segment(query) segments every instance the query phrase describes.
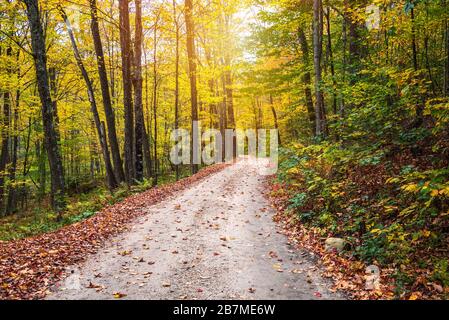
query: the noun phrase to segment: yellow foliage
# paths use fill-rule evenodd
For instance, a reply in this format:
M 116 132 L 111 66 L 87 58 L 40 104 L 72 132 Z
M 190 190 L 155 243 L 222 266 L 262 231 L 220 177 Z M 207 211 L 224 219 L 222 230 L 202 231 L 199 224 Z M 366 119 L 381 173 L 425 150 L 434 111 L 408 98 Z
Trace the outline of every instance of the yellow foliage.
M 417 184 L 411 183 L 401 187 L 401 189 L 408 192 L 415 193 L 419 191 L 419 188 Z
M 437 189 L 435 189 L 431 191 L 431 196 L 434 197 L 438 196 L 439 194 L 439 190 Z

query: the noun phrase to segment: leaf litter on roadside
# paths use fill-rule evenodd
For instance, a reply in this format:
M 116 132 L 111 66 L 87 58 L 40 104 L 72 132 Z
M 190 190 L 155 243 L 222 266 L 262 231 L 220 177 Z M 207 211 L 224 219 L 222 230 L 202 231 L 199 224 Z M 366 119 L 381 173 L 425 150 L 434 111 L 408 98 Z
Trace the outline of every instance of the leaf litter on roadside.
M 134 219 L 147 213 L 141 209 L 161 201 L 177 192 L 185 189 L 200 180 L 225 168 L 229 164 L 217 164 L 204 168 L 194 175 L 160 187 L 155 187 L 139 194 L 133 195 L 116 204 L 105 207 L 92 217 L 74 224 L 66 226 L 54 232 L 42 234 L 37 236 L 9 242 L 0 241 L 0 299 L 36 299 L 43 298 L 48 292 L 49 287 L 64 277 L 66 267 L 84 261 L 88 255 L 96 252 L 106 240 L 126 230 Z M 126 296 L 121 293 L 114 293 L 114 297 L 119 298 Z M 129 255 L 130 253 L 122 251 L 123 255 Z M 153 240 L 149 236 L 147 240 Z

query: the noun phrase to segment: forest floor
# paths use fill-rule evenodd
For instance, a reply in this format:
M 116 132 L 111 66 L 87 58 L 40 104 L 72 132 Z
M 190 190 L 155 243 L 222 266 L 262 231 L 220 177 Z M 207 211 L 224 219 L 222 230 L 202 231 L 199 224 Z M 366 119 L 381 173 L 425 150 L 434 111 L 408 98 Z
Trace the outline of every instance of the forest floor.
M 264 177 L 259 175 L 257 166 L 261 163 L 241 161 L 209 176 L 189 188 L 179 191 L 160 202 L 142 207 L 144 214 L 133 221 L 129 229 L 112 237 L 94 254 L 89 256 L 85 262 L 73 265 L 65 270 L 69 275 L 52 287 L 46 299 L 244 299 L 340 299 L 345 297 L 332 291 L 329 282 L 320 276 L 321 271 L 315 262 L 314 254 L 294 248 L 273 220 L 274 212 L 264 194 L 267 190 Z

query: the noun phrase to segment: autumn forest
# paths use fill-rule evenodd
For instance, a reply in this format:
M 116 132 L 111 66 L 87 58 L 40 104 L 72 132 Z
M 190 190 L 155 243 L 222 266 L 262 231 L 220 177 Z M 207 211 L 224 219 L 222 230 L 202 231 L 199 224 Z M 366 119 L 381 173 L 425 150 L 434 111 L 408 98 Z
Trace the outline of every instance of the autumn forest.
M 102 0 L 0 0 L 0 230 L 0 299 L 32 299 L 45 297 L 53 285 L 65 279 L 63 268 L 88 261 L 82 272 L 89 273 L 89 254 L 100 251 L 105 240 L 113 238 L 142 215 L 140 208 L 148 208 L 151 217 L 153 206 L 160 202 L 179 230 L 202 228 L 202 222 L 186 227 L 179 216 L 186 203 L 205 216 L 207 229 L 200 232 L 227 244 L 250 231 L 242 226 L 255 219 L 259 228 L 276 224 L 291 243 L 320 257 L 321 276 L 329 278 L 328 293 L 313 289 L 308 296 L 298 296 L 282 287 L 279 298 L 426 299 L 446 299 L 449 292 L 449 1 L 441 0 Z M 237 161 L 236 146 L 231 152 L 234 160 L 212 165 L 172 163 L 170 156 L 174 142 L 172 132 L 182 128 L 191 133 L 199 123 L 199 130 L 212 129 L 224 135 L 226 129 L 277 129 L 279 162 L 276 174 L 256 180 L 252 165 Z M 273 283 L 292 282 L 308 283 L 297 266 L 280 265 L 281 237 L 252 241 L 275 248 L 259 254 L 256 244 L 253 252 L 235 251 L 235 257 L 257 254 L 277 261 L 274 265 Z M 114 284 L 114 290 L 91 281 L 85 290 L 113 298 L 139 297 L 140 291 Z M 224 230 L 224 221 L 235 219 L 238 206 L 250 208 L 235 236 L 212 235 L 213 230 Z M 189 289 L 187 284 L 175 297 L 169 291 L 155 298 L 196 299 L 212 287 Z M 274 298 L 257 287 L 255 274 L 251 286 L 234 288 L 238 297 Z M 177 255 L 190 237 L 186 236 L 170 253 Z M 211 257 L 221 257 L 223 253 L 211 245 Z M 120 251 L 120 260 L 139 249 Z M 77 292 L 71 298 L 99 298 Z M 177 244 L 174 235 L 160 242 Z M 173 284 L 164 281 L 156 286 L 168 289 Z M 147 241 L 148 235 L 133 233 L 134 237 Z M 148 262 L 144 252 L 134 260 Z M 32 255 L 33 267 L 24 262 Z M 271 284 L 269 275 L 259 281 Z M 190 198 L 188 191 L 204 199 Z M 56 290 L 55 298 L 67 298 Z M 374 270 L 377 278 L 366 276 Z M 191 144 L 190 157 L 196 152 Z

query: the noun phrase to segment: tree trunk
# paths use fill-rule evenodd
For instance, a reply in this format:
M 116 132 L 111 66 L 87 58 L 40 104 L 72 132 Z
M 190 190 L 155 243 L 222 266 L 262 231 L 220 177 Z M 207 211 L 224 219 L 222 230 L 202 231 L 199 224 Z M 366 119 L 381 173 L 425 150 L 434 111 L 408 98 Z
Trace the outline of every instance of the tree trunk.
M 337 85 L 335 77 L 335 70 L 333 54 L 332 43 L 331 33 L 330 18 L 330 7 L 327 7 L 325 14 L 326 19 L 327 41 L 327 51 L 329 58 L 330 68 L 333 88 L 332 89 L 332 94 L 333 110 L 334 114 L 337 114 L 337 100 L 336 93 Z
M 416 41 L 416 37 L 415 14 L 415 9 L 413 6 L 410 13 L 411 14 L 412 36 L 411 43 L 412 49 L 412 53 L 413 67 L 415 72 L 417 73 L 419 69 L 418 60 L 417 46 Z M 424 97 L 421 94 L 418 100 L 420 100 L 416 103 L 415 114 L 414 127 L 420 127 L 423 122 L 423 115 L 425 103 Z M 421 75 L 416 74 L 417 78 Z M 420 88 L 417 88 L 418 93 Z M 420 86 L 417 83 L 416 86 Z
M 225 95 L 226 93 L 227 111 L 227 128 L 235 130 L 236 128 L 234 113 L 233 99 L 232 78 L 230 68 L 230 59 L 227 53 L 225 56 L 225 64 L 226 68 L 225 75 L 226 90 Z M 235 159 L 237 156 L 237 144 L 236 135 L 233 136 L 232 154 Z
M 443 0 L 444 12 L 444 23 L 443 21 L 444 29 L 444 48 L 445 52 L 444 67 L 444 76 L 443 93 L 445 96 L 449 96 L 449 24 L 448 9 L 447 0 Z
M 19 110 L 21 90 L 19 86 L 16 90 L 16 93 L 14 109 L 14 114 L 13 121 L 14 119 L 12 146 L 11 155 L 12 153 L 11 165 L 9 169 L 9 186 L 7 202 L 5 213 L 10 214 L 16 211 L 16 205 L 17 199 L 16 195 L 18 187 L 16 184 L 16 177 L 18 157 L 19 139 Z M 20 81 L 21 77 L 21 70 L 19 62 L 20 50 L 18 50 L 16 55 L 17 71 L 17 77 Z M 24 165 L 26 165 L 26 161 L 24 161 Z
M 302 80 L 304 87 L 304 91 L 305 103 L 307 108 L 309 120 L 310 121 L 312 134 L 315 135 L 316 131 L 316 123 L 314 107 L 312 94 L 311 87 L 312 86 L 311 81 L 311 75 L 309 71 L 310 62 L 309 57 L 309 48 L 305 34 L 303 29 L 300 27 L 298 30 L 298 39 L 301 46 L 302 56 L 302 60 L 304 67 L 305 71 L 303 73 Z
M 59 138 L 55 126 L 54 116 L 52 102 L 49 88 L 45 40 L 40 18 L 38 4 L 38 0 L 23 0 L 26 5 L 31 34 L 31 42 L 36 73 L 39 94 L 42 105 L 41 109 L 42 113 L 44 132 L 45 146 L 47 153 L 49 162 L 51 178 L 51 200 L 52 206 L 55 211 L 59 212 L 65 208 L 65 188 L 64 173 L 59 144 Z M 63 218 L 59 213 L 58 219 Z
M 225 141 L 224 136 L 225 138 L 226 120 L 226 96 L 224 93 L 224 89 L 223 91 L 223 98 L 222 102 L 219 103 L 219 128 L 221 135 L 222 139 L 221 144 L 221 161 L 224 162 L 225 160 Z M 216 96 L 220 96 L 219 83 L 218 79 L 217 81 L 216 79 Z M 221 78 L 223 86 L 225 86 L 224 85 L 223 75 Z
M 102 44 L 98 22 L 98 14 L 96 0 L 89 0 L 91 13 L 91 28 L 97 61 L 100 84 L 107 127 L 108 138 L 112 156 L 115 176 L 118 183 L 125 181 L 125 178 L 118 140 L 117 137 L 115 119 L 114 111 L 112 105 L 107 74 L 106 69 Z
M 28 173 L 28 159 L 30 147 L 30 142 L 32 125 L 32 119 L 30 116 L 28 119 L 28 131 L 26 140 L 25 145 L 22 176 L 25 177 Z M 16 204 L 20 200 L 21 204 L 21 208 L 23 209 L 23 205 L 27 195 L 26 181 L 21 181 L 20 186 L 20 198 L 16 199 Z M 40 165 L 40 154 L 45 155 L 45 152 L 39 148 L 40 149 L 36 148 L 36 157 Z M 39 197 L 41 196 L 40 189 L 41 185 L 38 186 L 37 198 L 38 200 L 42 199 Z M 45 167 L 45 159 L 42 161 Z M 39 180 L 40 178 L 40 171 L 39 173 Z M 45 187 L 44 192 L 45 194 Z M 38 142 L 39 144 L 39 139 Z
M 179 130 L 179 26 L 176 7 L 176 2 L 177 1 L 173 0 L 173 9 L 174 23 L 176 36 L 175 59 L 175 115 L 175 125 L 174 123 L 175 130 Z M 179 179 L 179 166 L 177 163 L 175 166 L 176 181 L 180 180 Z
M 227 105 L 226 84 L 226 80 L 224 75 L 223 73 L 221 77 L 222 89 L 222 93 L 223 99 L 221 105 L 220 115 L 220 119 L 222 126 L 220 130 L 221 130 L 222 138 L 222 159 L 224 163 L 227 160 L 226 143 L 225 139 L 226 135 L 226 129 L 228 128 L 227 109 Z
M 20 91 L 17 89 L 16 96 L 16 101 L 14 109 L 14 126 L 13 128 L 14 130 L 12 142 L 11 159 L 11 165 L 8 171 L 9 181 L 9 185 L 7 203 L 5 210 L 5 214 L 10 214 L 14 212 L 16 208 L 16 184 L 15 186 L 18 155 L 18 131 L 19 111 L 18 111 L 20 95 Z
M 59 117 L 58 114 L 58 98 L 57 77 L 57 72 L 55 67 L 50 67 L 48 68 L 49 80 L 49 84 L 50 92 L 52 99 L 52 105 L 55 128 L 55 129 L 57 136 L 57 140 L 60 141 Z
M 38 179 L 39 185 L 38 190 L 38 194 L 37 199 L 40 201 L 44 198 L 46 190 L 47 173 L 46 166 L 46 158 L 44 143 L 41 146 L 41 142 L 42 141 L 38 140 L 35 147 L 36 149 L 36 153 L 38 161 L 38 174 L 39 172 Z M 26 169 L 24 166 L 24 171 L 25 173 Z
M 93 116 L 97 132 L 101 148 L 106 171 L 106 176 L 108 187 L 111 191 L 118 186 L 112 166 L 105 133 L 99 116 L 93 89 L 91 81 L 85 68 L 79 52 L 73 32 L 71 26 L 70 21 L 65 13 L 61 7 L 60 9 L 61 15 L 66 25 L 69 36 L 76 61 L 86 85 L 92 114 Z
M 148 96 L 148 74 L 146 50 L 143 50 L 145 65 L 145 103 L 147 118 L 147 123 L 144 127 L 143 143 L 144 161 L 148 177 L 153 177 L 152 162 L 151 156 L 150 135 L 151 130 L 150 113 L 151 108 Z
M 145 133 L 143 108 L 142 99 L 142 68 L 141 64 L 142 54 L 142 15 L 141 0 L 135 0 L 135 30 L 134 53 L 134 67 L 135 67 L 133 75 L 134 91 L 135 124 L 135 179 L 142 182 L 143 176 L 143 137 Z
M 322 70 L 321 66 L 322 48 L 322 31 L 323 27 L 322 22 L 322 7 L 321 0 L 314 0 L 313 7 L 313 15 L 314 19 L 313 24 L 314 52 L 314 59 L 315 81 L 315 94 L 316 98 L 315 109 L 316 129 L 315 136 L 326 136 L 326 124 L 324 100 L 324 96 L 321 87 L 322 83 Z
M 412 36 L 411 43 L 412 49 L 412 53 L 413 67 L 415 71 L 417 71 L 419 67 L 418 66 L 417 49 L 416 40 L 416 36 L 415 17 L 415 11 L 413 7 L 411 10 L 411 18 L 412 32 L 411 30 Z
M 153 179 L 152 183 L 154 186 L 157 185 L 158 181 L 159 167 L 157 149 L 158 136 L 157 119 L 157 91 L 158 87 L 157 78 L 158 77 L 157 70 L 157 30 L 159 15 L 158 15 L 154 26 L 153 35 L 154 48 L 153 53 L 153 76 L 154 80 L 153 87 L 153 109 L 154 127 L 153 146 L 154 156 L 153 154 L 154 166 Z
M 233 94 L 233 90 L 232 86 L 233 86 L 231 70 L 231 60 L 229 50 L 225 50 L 224 56 L 225 68 L 226 93 L 227 109 L 227 122 L 228 128 L 236 130 L 236 126 L 234 113 Z M 229 21 L 230 17 L 225 14 L 225 33 L 228 39 L 230 39 L 229 30 Z M 237 156 L 237 142 L 235 134 L 233 137 L 233 157 L 236 158 Z
M 132 97 L 132 86 L 131 63 L 131 55 L 130 44 L 131 46 L 130 30 L 129 11 L 128 0 L 119 0 L 120 34 L 120 39 L 122 62 L 123 91 L 124 95 L 123 99 L 124 105 L 124 146 L 125 176 L 127 184 L 132 184 L 135 177 L 133 158 L 134 133 Z
M 281 145 L 281 139 L 278 124 L 278 119 L 277 114 L 275 109 L 273 99 L 273 97 L 270 93 L 270 105 L 273 116 L 274 122 L 274 126 L 277 131 L 278 140 L 278 144 Z
M 187 35 L 187 49 L 189 72 L 190 87 L 191 105 L 191 144 L 190 148 L 191 158 L 190 156 L 191 164 L 191 173 L 194 174 L 198 171 L 198 164 L 195 164 L 196 156 L 198 153 L 197 147 L 198 149 L 199 147 L 196 142 L 194 144 L 193 132 L 198 130 L 197 126 L 198 116 L 197 88 L 196 77 L 196 67 L 197 69 L 196 60 L 196 54 L 194 40 L 195 28 L 193 18 L 193 7 L 192 0 L 185 0 L 185 19 Z
M 0 157 L 0 217 L 3 213 L 4 207 L 4 201 L 6 169 L 10 158 L 9 155 L 10 131 L 10 119 L 11 99 L 9 89 L 7 89 L 3 94 L 3 112 L 1 120 L 2 124 L 1 133 L 2 141 Z M 7 74 L 10 75 L 11 73 L 11 61 L 8 60 L 12 55 L 12 49 L 9 45 L 6 50 L 7 64 Z

